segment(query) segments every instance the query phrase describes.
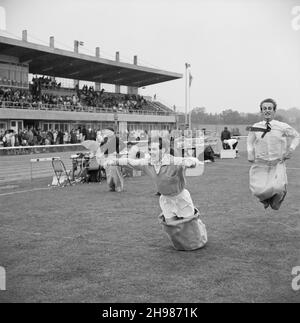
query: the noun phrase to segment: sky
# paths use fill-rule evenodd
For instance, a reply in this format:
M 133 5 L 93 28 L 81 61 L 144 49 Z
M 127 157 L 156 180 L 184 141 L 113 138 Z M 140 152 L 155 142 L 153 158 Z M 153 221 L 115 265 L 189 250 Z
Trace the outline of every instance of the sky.
M 226 109 L 254 113 L 259 110 L 259 102 L 268 97 L 276 99 L 279 108 L 300 107 L 300 0 L 72 0 L 0 0 L 0 29 L 6 27 L 6 31 L 1 33 L 13 38 L 21 36 L 23 29 L 27 29 L 29 41 L 48 45 L 50 36 L 55 36 L 55 47 L 72 50 L 74 39 L 84 41 L 84 46 L 80 47 L 80 52 L 94 56 L 95 47 L 99 46 L 102 58 L 114 59 L 116 50 L 120 52 L 120 60 L 127 63 L 133 62 L 133 56 L 138 54 L 138 64 L 178 73 L 185 75 L 185 62 L 190 63 L 193 79 L 190 91 L 190 107 L 205 107 L 207 112 L 218 113 Z M 142 88 L 140 94 L 153 96 L 155 93 L 158 100 L 171 106 L 176 105 L 178 111 L 185 111 L 185 78 Z M 2 6 L 6 11 L 6 24 L 4 18 Z

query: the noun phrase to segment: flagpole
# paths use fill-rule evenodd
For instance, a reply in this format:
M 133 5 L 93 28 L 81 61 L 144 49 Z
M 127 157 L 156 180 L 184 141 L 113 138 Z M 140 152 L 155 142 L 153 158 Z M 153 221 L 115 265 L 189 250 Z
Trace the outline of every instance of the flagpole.
M 189 103 L 189 130 L 193 129 L 192 128 L 191 121 L 191 95 L 190 97 L 191 90 L 190 92 L 191 87 L 190 80 L 189 81 L 189 91 L 188 89 L 189 97 L 188 101 Z
M 188 64 L 186 62 L 185 64 L 185 125 L 184 129 L 186 129 L 186 125 L 188 124 L 187 107 L 187 70 L 188 66 L 187 68 Z

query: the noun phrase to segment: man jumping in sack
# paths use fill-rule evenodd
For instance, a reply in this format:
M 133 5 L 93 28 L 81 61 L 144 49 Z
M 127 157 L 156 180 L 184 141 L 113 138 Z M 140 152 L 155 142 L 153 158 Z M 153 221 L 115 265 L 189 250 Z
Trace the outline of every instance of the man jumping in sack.
M 255 124 L 251 127 L 248 127 L 249 133 L 247 140 L 247 144 L 248 158 L 249 162 L 254 163 L 250 170 L 250 189 L 254 196 L 256 196 L 266 209 L 270 206 L 274 211 L 279 209 L 287 193 L 287 180 L 285 160 L 289 159 L 299 143 L 299 135 L 297 131 L 285 123 L 274 120 L 277 104 L 273 99 L 266 99 L 260 103 L 260 109 L 264 120 Z
M 118 159 L 111 158 L 106 160 L 105 165 L 112 166 L 118 165 L 123 166 L 129 166 L 143 171 L 152 178 L 157 187 L 157 191 L 161 193 L 159 201 L 162 212 L 158 218 L 173 245 L 176 250 L 195 250 L 203 247 L 207 242 L 207 234 L 206 227 L 200 219 L 200 212 L 195 208 L 189 192 L 186 188 L 185 173 L 186 168 L 202 169 L 203 165 L 197 158 L 191 157 L 181 158 L 183 157 L 175 157 L 170 154 L 171 146 L 169 142 L 160 137 L 156 138 L 151 137 L 149 140 L 149 156 L 141 159 L 122 158 Z

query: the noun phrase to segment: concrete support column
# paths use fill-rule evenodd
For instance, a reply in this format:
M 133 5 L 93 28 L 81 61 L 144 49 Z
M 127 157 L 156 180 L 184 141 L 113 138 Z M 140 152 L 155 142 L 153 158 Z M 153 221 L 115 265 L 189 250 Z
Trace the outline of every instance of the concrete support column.
M 49 44 L 50 48 L 54 48 L 54 38 L 52 35 L 50 38 Z
M 101 83 L 97 82 L 95 82 L 95 91 L 100 91 L 101 89 Z M 100 49 L 101 48 L 97 47 L 96 48 L 95 56 L 98 58 L 100 58 Z
M 27 30 L 23 30 L 22 33 L 22 40 L 27 42 Z
M 120 85 L 117 85 L 116 83 L 115 88 L 115 93 L 120 93 Z M 118 52 L 116 52 L 116 62 L 119 62 L 120 60 L 120 53 Z
M 74 53 L 78 53 L 79 51 L 79 42 L 78 40 L 74 40 Z M 79 80 L 74 79 L 74 87 L 75 89 L 77 85 L 79 88 Z
M 138 87 L 128 87 L 127 89 L 127 93 L 130 94 L 138 95 Z M 136 65 L 138 65 L 138 59 L 137 55 L 135 55 L 133 60 L 133 64 Z

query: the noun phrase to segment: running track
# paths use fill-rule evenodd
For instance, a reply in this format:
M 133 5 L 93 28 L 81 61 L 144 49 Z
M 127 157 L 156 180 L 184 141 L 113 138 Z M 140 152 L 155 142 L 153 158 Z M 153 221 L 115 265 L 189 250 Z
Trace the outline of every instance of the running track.
M 21 180 L 30 180 L 31 176 L 31 166 L 30 159 L 40 158 L 59 157 L 62 159 L 65 164 L 67 170 L 71 168 L 71 161 L 70 156 L 77 152 L 68 151 L 70 152 L 61 152 L 34 154 L 22 155 L 0 156 L 0 184 L 6 182 Z M 50 177 L 54 174 L 53 173 L 51 162 L 44 162 L 32 163 L 32 175 L 33 179 L 37 178 Z

